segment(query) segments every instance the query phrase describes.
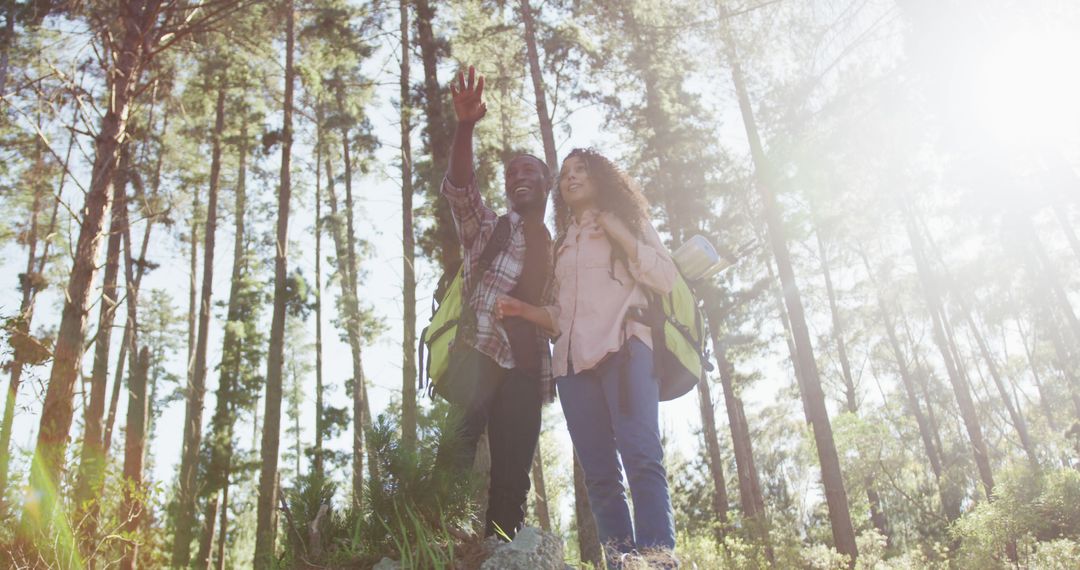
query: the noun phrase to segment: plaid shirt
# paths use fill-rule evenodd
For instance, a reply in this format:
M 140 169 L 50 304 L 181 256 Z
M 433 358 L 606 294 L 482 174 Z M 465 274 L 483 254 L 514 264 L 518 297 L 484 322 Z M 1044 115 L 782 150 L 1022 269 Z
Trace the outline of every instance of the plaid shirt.
M 484 248 L 494 231 L 499 216 L 485 204 L 473 180 L 459 189 L 445 177 L 440 190 L 450 204 L 458 236 L 464 248 L 464 291 L 473 290 L 469 303 L 477 316 L 477 331 L 473 347 L 488 356 L 504 369 L 513 369 L 515 364 L 507 334 L 499 319 L 495 315 L 495 303 L 499 296 L 509 295 L 516 285 L 524 264 L 526 247 L 523 218 L 512 209 L 508 214 L 511 225 L 511 237 L 505 249 L 496 255 L 484 275 L 477 275 L 479 259 Z M 549 338 L 542 333 L 536 335 L 540 366 L 539 376 L 542 402 L 551 402 L 554 398 Z M 540 307 L 554 304 L 553 290 L 550 286 L 551 279 L 546 279 L 549 284 L 545 288 Z M 551 275 L 552 268 L 549 264 L 546 275 Z

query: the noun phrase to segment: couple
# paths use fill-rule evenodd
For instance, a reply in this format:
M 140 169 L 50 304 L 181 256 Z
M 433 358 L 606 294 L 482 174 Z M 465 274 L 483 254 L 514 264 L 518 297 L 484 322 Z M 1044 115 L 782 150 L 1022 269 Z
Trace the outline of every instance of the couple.
M 557 389 L 573 444 L 585 473 L 589 499 L 609 564 L 616 568 L 624 554 L 654 552 L 673 566 L 674 525 L 658 423 L 659 385 L 653 370 L 650 329 L 637 319 L 647 305 L 646 290 L 667 293 L 673 286 L 677 269 L 649 222 L 646 199 L 609 160 L 592 150 L 575 149 L 564 161 L 555 181 L 542 159 L 520 154 L 505 165 L 505 191 L 510 210 L 504 223 L 483 201 L 474 181 L 472 139 L 475 125 L 487 113 L 483 97 L 484 79 L 470 66 L 467 77 L 460 73 L 451 88 L 457 121 L 448 171 L 440 192 L 448 199 L 465 253 L 465 281 L 476 316 L 475 342 L 453 349 L 479 352 L 478 388 L 457 429 L 461 447 L 453 461 L 458 468 L 471 467 L 478 439 L 487 427 L 492 461 L 486 534 L 491 535 L 498 528 L 511 537 L 521 528 L 530 484 L 530 468 L 540 432 L 542 403 L 552 401 Z M 553 242 L 543 221 L 549 189 L 553 189 L 557 238 Z M 494 238 L 506 246 L 480 264 L 486 245 Z M 635 506 L 632 520 L 623 484 L 624 467 Z M 549 339 L 554 339 L 554 356 L 549 350 Z

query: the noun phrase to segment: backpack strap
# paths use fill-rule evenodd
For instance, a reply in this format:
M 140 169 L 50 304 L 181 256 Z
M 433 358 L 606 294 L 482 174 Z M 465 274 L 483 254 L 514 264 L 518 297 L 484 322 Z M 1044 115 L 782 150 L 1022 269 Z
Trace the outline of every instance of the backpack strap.
M 505 214 L 499 217 L 493 232 L 481 253 L 478 263 L 478 268 L 482 274 L 487 271 L 497 255 L 503 251 L 510 241 L 511 235 L 511 227 L 509 214 Z
M 475 312 L 472 308 L 471 301 L 480 281 L 486 273 L 498 255 L 504 251 L 511 238 L 511 225 L 508 213 L 500 216 L 492 233 L 482 251 L 478 260 L 473 282 L 462 288 L 462 294 L 461 313 L 458 324 L 458 336 L 463 332 L 467 335 L 475 334 L 475 329 L 477 325 L 477 318 Z

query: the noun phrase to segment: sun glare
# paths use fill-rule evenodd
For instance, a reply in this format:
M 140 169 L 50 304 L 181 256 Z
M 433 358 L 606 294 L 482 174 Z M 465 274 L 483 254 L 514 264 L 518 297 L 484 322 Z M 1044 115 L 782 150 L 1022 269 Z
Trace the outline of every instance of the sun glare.
M 1059 31 L 1041 32 L 1028 29 L 1013 33 L 985 50 L 974 97 L 978 112 L 986 128 L 1002 143 L 1023 145 L 1043 143 L 1074 137 L 1080 132 L 1080 68 L 1076 61 L 1080 53 L 1080 36 Z

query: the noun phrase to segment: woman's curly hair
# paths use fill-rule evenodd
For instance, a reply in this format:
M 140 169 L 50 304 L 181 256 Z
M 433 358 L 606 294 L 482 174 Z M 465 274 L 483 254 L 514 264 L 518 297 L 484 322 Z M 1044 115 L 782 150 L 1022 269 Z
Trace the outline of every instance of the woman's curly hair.
M 649 204 L 643 194 L 613 162 L 592 148 L 576 148 L 569 153 L 563 162 L 575 157 L 582 159 L 585 163 L 589 177 L 597 189 L 596 206 L 602 211 L 611 212 L 626 225 L 635 236 L 641 238 L 642 229 L 648 221 Z M 571 213 L 559 190 L 560 173 L 556 178 L 554 191 L 552 192 L 557 240 L 561 241 L 569 227 Z

